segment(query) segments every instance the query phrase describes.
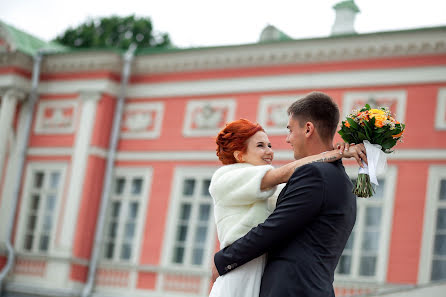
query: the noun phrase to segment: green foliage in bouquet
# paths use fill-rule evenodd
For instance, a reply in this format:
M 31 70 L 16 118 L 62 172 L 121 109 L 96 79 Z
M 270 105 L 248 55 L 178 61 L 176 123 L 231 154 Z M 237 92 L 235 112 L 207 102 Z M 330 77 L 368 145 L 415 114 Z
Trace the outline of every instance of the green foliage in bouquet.
M 387 107 L 382 107 L 375 109 L 371 109 L 367 103 L 364 107 L 358 110 L 353 110 L 347 117 L 345 121 L 342 121 L 341 128 L 338 132 L 344 141 L 350 143 L 362 143 L 366 140 L 373 144 L 381 146 L 381 150 L 385 153 L 390 153 L 392 148 L 396 145 L 398 141 L 402 141 L 402 137 L 405 129 L 405 124 L 396 121 Z M 356 196 L 365 198 L 370 197 L 374 194 L 374 190 L 371 184 L 369 175 L 365 173 L 359 173 L 357 181 L 353 192 Z
M 401 123 L 392 118 L 389 108 L 383 107 L 376 109 L 371 109 L 367 103 L 361 110 L 355 110 L 347 116 L 346 120 L 342 122 L 341 128 L 338 132 L 344 141 L 350 143 L 361 143 L 366 140 L 373 144 L 377 144 L 381 146 L 383 152 L 390 153 L 392 148 L 396 145 L 397 141 L 402 139 L 402 136 L 406 125 Z

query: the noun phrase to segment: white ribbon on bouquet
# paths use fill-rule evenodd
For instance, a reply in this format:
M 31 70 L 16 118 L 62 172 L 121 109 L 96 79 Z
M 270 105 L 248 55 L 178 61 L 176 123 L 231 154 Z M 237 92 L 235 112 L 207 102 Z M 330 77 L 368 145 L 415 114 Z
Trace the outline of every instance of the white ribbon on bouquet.
M 368 165 L 363 162 L 364 167 L 359 167 L 359 174 L 368 174 L 370 178 L 370 182 L 378 186 L 377 175 L 383 174 L 387 166 L 387 157 L 385 153 L 381 150 L 381 146 L 377 144 L 371 144 L 369 141 L 365 140 L 363 142 L 366 150 Z

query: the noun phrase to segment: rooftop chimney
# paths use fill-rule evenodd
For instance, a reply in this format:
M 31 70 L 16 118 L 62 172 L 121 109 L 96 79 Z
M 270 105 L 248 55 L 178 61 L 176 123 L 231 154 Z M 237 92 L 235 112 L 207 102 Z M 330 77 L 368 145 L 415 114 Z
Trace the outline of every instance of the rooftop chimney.
M 289 40 L 293 39 L 272 25 L 267 25 L 263 30 L 260 35 L 259 42 L 266 42 L 279 41 Z
M 336 13 L 335 21 L 332 27 L 331 35 L 355 34 L 356 32 L 354 28 L 354 23 L 356 15 L 360 10 L 354 2 L 354 0 L 346 0 L 339 3 L 333 6 Z

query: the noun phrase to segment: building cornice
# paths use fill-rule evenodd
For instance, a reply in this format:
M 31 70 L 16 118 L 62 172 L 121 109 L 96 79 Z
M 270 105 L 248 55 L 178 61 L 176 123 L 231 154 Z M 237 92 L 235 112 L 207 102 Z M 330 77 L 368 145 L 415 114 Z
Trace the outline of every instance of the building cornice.
M 47 55 L 42 62 L 42 74 L 49 74 L 81 72 L 94 71 L 107 71 L 118 74 L 121 72 L 122 64 L 122 59 L 120 55 L 116 53 L 108 51 L 78 51 L 80 52 L 58 53 L 60 54 Z
M 271 66 L 279 66 L 284 65 L 344 61 L 409 56 L 429 55 L 446 53 L 446 28 L 428 30 L 391 32 L 359 35 L 338 36 L 334 37 L 267 43 L 225 47 L 193 49 L 144 55 L 137 56 L 133 74 L 147 74 L 211 70 L 248 67 Z
M 8 67 L 19 68 L 23 70 L 28 71 L 31 73 L 33 65 L 33 59 L 31 56 L 24 54 L 20 52 L 1 52 L 0 55 L 0 68 L 4 68 Z
M 339 36 L 242 45 L 178 50 L 168 50 L 155 52 L 142 50 L 136 57 L 132 69 L 132 75 L 156 74 L 180 72 L 208 71 L 226 69 L 246 68 L 334 62 L 383 58 L 442 54 L 446 53 L 446 27 L 426 29 Z M 46 54 L 42 62 L 42 74 L 49 74 L 100 71 L 108 71 L 117 74 L 121 72 L 123 57 L 115 51 L 99 50 L 79 50 L 62 53 Z M 18 52 L 9 53 L 4 51 L 0 56 L 0 66 L 18 66 L 25 69 L 32 69 L 32 57 Z

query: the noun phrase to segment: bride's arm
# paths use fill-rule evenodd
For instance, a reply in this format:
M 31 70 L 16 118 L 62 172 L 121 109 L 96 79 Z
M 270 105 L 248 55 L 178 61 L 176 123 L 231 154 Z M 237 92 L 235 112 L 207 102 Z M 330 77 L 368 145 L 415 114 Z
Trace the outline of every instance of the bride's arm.
M 289 163 L 277 168 L 272 169 L 265 173 L 260 186 L 262 192 L 279 184 L 288 182 L 289 179 L 297 168 L 304 165 L 315 162 L 332 162 L 339 159 L 343 157 L 348 158 L 354 157 L 360 166 L 363 166 L 361 160 L 363 160 L 367 163 L 364 144 L 352 146 L 346 146 L 346 150 L 342 155 L 343 148 L 342 146 L 340 150 L 336 149 L 318 154 L 306 157 Z
M 280 167 L 272 169 L 267 172 L 262 179 L 260 187 L 262 191 L 273 187 L 279 184 L 287 182 L 297 168 L 304 165 L 315 162 L 331 162 L 342 158 L 342 156 L 338 150 L 331 150 L 333 151 L 324 152 L 319 154 L 306 157 L 292 162 L 284 165 Z

